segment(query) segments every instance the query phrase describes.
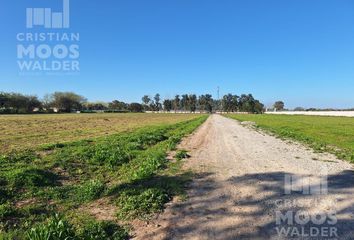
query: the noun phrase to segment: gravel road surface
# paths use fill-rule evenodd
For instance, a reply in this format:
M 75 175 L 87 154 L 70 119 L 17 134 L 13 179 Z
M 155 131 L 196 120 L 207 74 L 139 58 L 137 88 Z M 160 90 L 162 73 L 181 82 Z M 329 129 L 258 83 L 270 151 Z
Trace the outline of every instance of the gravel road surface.
M 256 130 L 249 126 L 227 118 L 214 114 L 192 135 L 183 141 L 180 148 L 189 150 L 191 157 L 185 160 L 184 167 L 196 173 L 193 181 L 188 187 L 188 197 L 186 201 L 174 201 L 168 204 L 166 210 L 136 232 L 135 239 L 224 239 L 228 240 L 235 239 L 354 239 L 354 174 L 352 165 L 346 162 L 338 160 L 332 154 L 316 153 L 301 144 L 285 141 Z

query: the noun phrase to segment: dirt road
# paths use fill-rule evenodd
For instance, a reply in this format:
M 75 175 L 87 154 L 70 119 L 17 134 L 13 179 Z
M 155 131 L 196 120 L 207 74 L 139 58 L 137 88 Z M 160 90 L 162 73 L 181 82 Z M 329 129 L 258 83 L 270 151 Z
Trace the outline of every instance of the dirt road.
M 196 173 L 196 177 L 189 187 L 187 200 L 183 202 L 174 202 L 169 204 L 165 211 L 144 228 L 140 229 L 136 234 L 136 239 L 262 239 L 354 239 L 354 174 L 352 165 L 346 162 L 337 160 L 333 155 L 315 153 L 302 145 L 278 139 L 272 136 L 257 131 L 241 124 L 236 121 L 217 115 L 213 115 L 196 132 L 182 143 L 180 147 L 190 151 L 191 157 L 185 161 L 185 167 L 191 169 Z

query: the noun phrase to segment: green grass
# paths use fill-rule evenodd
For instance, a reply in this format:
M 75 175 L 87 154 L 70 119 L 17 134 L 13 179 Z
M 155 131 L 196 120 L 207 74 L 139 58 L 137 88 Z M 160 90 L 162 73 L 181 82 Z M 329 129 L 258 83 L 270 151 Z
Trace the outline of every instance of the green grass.
M 119 114 L 115 113 L 101 113 L 99 114 L 50 114 L 6 115 L 0 115 L 0 153 L 8 153 L 14 150 L 23 149 L 32 149 L 44 145 L 61 147 L 63 143 L 70 143 L 74 141 L 78 141 L 84 139 L 95 138 L 120 133 L 128 132 L 147 126 L 151 126 L 155 127 L 165 124 L 173 124 L 197 118 L 196 114 L 168 114 L 132 113 Z
M 121 240 L 128 239 L 129 236 L 127 230 L 117 225 L 113 222 L 103 221 L 105 222 L 99 222 L 92 220 L 87 223 L 83 228 L 76 228 L 69 222 L 63 217 L 58 215 L 53 215 L 47 222 L 39 224 L 30 229 L 27 234 L 27 239 L 32 240 L 44 240 L 48 239 L 59 240 L 78 240 L 82 239 L 93 240 L 99 240 L 103 239 L 110 240 Z
M 142 218 L 149 217 L 150 214 L 157 212 L 163 209 L 164 204 L 170 200 L 170 197 L 167 191 L 162 187 L 153 187 L 147 188 L 144 186 L 137 186 L 133 188 L 127 188 L 121 192 L 117 200 L 117 204 L 120 210 L 117 214 L 119 219 L 127 219 Z
M 87 139 L 61 144 L 47 144 L 41 147 L 22 151 L 12 152 L 0 157 L 0 239 L 46 239 L 50 235 L 55 240 L 59 233 L 72 239 L 126 239 L 126 234 L 118 224 L 118 220 L 123 220 L 129 225 L 129 221 L 136 218 L 147 219 L 154 213 L 161 211 L 166 203 L 175 196 L 183 195 L 185 183 L 189 180 L 191 174 L 180 172 L 180 159 L 169 162 L 166 158 L 168 152 L 175 149 L 177 145 L 184 136 L 194 131 L 208 117 L 204 115 L 187 121 L 171 124 L 161 124 L 157 126 L 140 128 L 133 131 L 92 139 Z M 101 198 L 108 199 L 108 204 L 115 207 L 117 219 L 115 223 L 100 222 L 83 209 L 89 204 Z
M 324 151 L 336 154 L 340 159 L 347 160 L 354 162 L 354 118 L 342 117 L 310 116 L 270 115 L 253 115 L 229 114 L 225 116 L 241 121 L 252 121 L 256 123 L 258 127 L 274 133 L 279 136 L 285 138 L 293 139 L 307 144 L 317 151 Z

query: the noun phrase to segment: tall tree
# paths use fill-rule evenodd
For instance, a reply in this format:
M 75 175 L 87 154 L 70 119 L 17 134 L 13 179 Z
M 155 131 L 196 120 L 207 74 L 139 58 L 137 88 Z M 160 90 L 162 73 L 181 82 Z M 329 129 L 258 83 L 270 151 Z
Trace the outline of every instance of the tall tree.
M 108 106 L 111 110 L 124 111 L 128 110 L 128 105 L 127 103 L 116 100 L 112 101 L 111 104 L 110 102 Z
M 211 113 L 213 109 L 213 99 L 211 94 L 206 94 L 205 97 L 205 101 L 206 105 L 205 105 L 207 112 Z
M 4 92 L 0 92 L 0 108 L 6 108 L 6 105 L 9 101 L 9 94 Z
M 160 111 L 160 110 L 162 106 L 160 102 L 160 95 L 158 92 L 154 97 L 154 101 L 155 105 L 154 110 L 156 111 Z
M 143 106 L 141 104 L 137 103 L 130 103 L 128 107 L 129 111 L 134 112 L 142 112 L 143 110 Z
M 255 98 L 251 94 L 245 95 L 247 94 L 242 94 L 238 102 L 239 102 L 238 106 L 240 111 L 244 112 L 255 113 L 262 113 L 264 110 L 264 106 L 259 100 L 253 99 Z
M 38 100 L 37 96 L 26 96 L 27 100 L 26 101 L 26 108 L 27 112 L 34 112 L 32 111 L 36 108 L 42 108 L 42 103 Z
M 236 95 L 234 95 L 230 93 L 228 94 L 223 96 L 222 103 L 222 107 L 223 111 L 228 112 L 234 112 L 238 111 L 239 105 L 238 98 L 240 98 Z
M 231 105 L 231 111 L 234 112 L 238 111 L 239 107 L 238 101 L 239 97 L 240 96 L 234 95 L 232 96 Z
M 214 99 L 213 102 L 213 109 L 215 109 L 215 111 L 219 111 L 222 110 L 222 100 L 218 99 Z
M 147 95 L 145 95 L 142 97 L 142 101 L 144 105 L 144 110 L 147 111 L 149 110 L 149 103 L 151 102 L 151 98 Z
M 255 104 L 253 96 L 251 94 L 245 95 L 247 94 L 242 94 L 239 100 L 240 111 L 247 112 L 254 112 L 254 106 Z
M 194 94 L 190 94 L 188 98 L 189 100 L 189 106 L 190 112 L 194 112 L 196 111 L 197 103 L 197 96 Z
M 255 113 L 259 114 L 264 112 L 265 111 L 264 106 L 260 101 L 256 100 L 255 99 L 254 112 Z
M 273 106 L 277 111 L 281 111 L 285 109 L 284 108 L 285 105 L 283 101 L 276 101 Z
M 53 107 L 58 108 L 60 111 L 65 112 L 71 112 L 75 110 L 81 110 L 82 106 L 83 103 L 87 101 L 84 97 L 75 93 L 71 92 L 56 92 L 51 95 L 51 99 L 50 106 Z
M 181 102 L 180 102 L 182 110 L 185 111 L 187 111 L 189 108 L 189 98 L 188 94 L 183 94 L 181 97 Z
M 173 107 L 175 112 L 180 109 L 180 96 L 178 95 L 176 95 L 173 101 Z
M 200 109 L 201 111 L 205 111 L 211 113 L 213 109 L 213 102 L 212 95 L 208 94 L 204 94 L 206 95 L 200 95 L 198 100 L 199 106 L 200 104 Z
M 37 96 L 29 95 L 25 95 L 18 93 L 8 93 L 0 92 L 0 106 L 1 112 L 6 113 L 31 113 L 36 108 L 42 108 L 42 103 L 38 100 Z
M 146 105 L 148 105 L 151 100 L 149 96 L 148 95 L 144 95 L 142 98 L 142 102 Z
M 205 95 L 200 95 L 198 98 L 198 103 L 200 112 L 205 111 L 206 100 L 205 99 Z
M 172 100 L 167 99 L 166 98 L 163 102 L 164 111 L 170 112 L 172 108 Z
M 229 112 L 231 111 L 232 107 L 232 96 L 233 98 L 232 94 L 226 94 L 228 95 L 224 95 L 222 99 L 222 107 L 223 111 L 228 113 Z

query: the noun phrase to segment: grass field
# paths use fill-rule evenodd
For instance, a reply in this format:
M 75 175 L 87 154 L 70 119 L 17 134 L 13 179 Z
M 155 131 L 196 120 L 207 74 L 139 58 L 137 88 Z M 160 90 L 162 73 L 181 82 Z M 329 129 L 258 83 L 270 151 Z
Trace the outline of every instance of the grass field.
M 293 139 L 303 142 L 309 145 L 317 151 L 327 151 L 335 154 L 340 158 L 354 162 L 354 119 L 346 117 L 305 116 L 297 115 L 253 115 L 227 114 L 228 117 L 241 121 L 251 121 L 256 123 L 258 127 L 272 132 L 281 137 Z
M 190 179 L 190 173 L 180 171 L 181 160 L 188 155 L 183 150 L 177 151 L 173 160 L 166 160 L 167 153 L 175 149 L 179 141 L 205 121 L 207 115 L 187 115 L 139 114 L 99 115 L 95 116 L 63 115 L 56 121 L 53 116 L 35 116 L 5 117 L 1 119 L 17 119 L 26 123 L 37 122 L 49 123 L 58 128 L 53 131 L 71 132 L 67 121 L 79 123 L 84 120 L 90 123 L 81 122 L 89 136 L 96 131 L 88 127 L 97 124 L 111 135 L 92 138 L 78 137 L 82 140 L 57 143 L 62 139 L 48 137 L 45 145 L 39 143 L 29 144 L 32 148 L 13 151 L 0 156 L 0 239 L 127 239 L 129 231 L 129 223 L 135 219 L 147 219 L 154 213 L 161 211 L 165 203 L 169 201 L 175 196 L 183 197 L 185 183 Z M 116 133 L 101 123 L 100 117 L 109 118 L 108 123 L 115 122 Z M 36 127 L 26 124 L 27 132 L 31 132 Z M 13 126 L 13 122 L 5 126 Z M 75 130 L 82 127 L 74 126 Z M 62 128 L 60 123 L 62 118 L 63 122 Z M 18 133 L 22 142 L 22 135 Z
M 144 114 L 140 113 L 122 114 L 108 114 L 54 114 L 32 115 L 0 115 L 0 152 L 8 152 L 14 150 L 37 147 L 43 144 L 60 142 L 68 142 L 82 139 L 93 138 L 126 131 L 130 131 L 139 127 L 148 125 L 155 126 L 162 123 L 167 124 L 171 124 L 196 117 L 190 114 Z

